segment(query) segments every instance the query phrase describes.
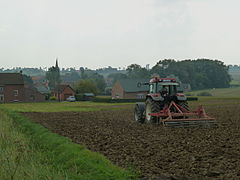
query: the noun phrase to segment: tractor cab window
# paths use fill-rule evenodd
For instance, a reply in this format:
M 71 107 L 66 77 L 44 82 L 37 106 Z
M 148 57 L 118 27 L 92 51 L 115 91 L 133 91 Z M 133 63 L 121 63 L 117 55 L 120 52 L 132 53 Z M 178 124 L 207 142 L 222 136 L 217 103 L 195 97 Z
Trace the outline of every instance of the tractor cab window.
M 169 86 L 161 85 L 159 85 L 158 89 L 162 96 L 165 96 L 169 94 Z
M 150 86 L 149 90 L 150 88 L 149 92 L 152 93 L 153 93 L 153 84 L 150 84 Z
M 157 91 L 157 84 L 155 83 L 151 84 L 150 85 L 150 93 L 156 93 Z
M 158 90 L 159 88 L 159 91 L 161 94 L 166 96 L 167 95 L 172 96 L 176 94 L 177 90 L 176 86 L 172 85 L 159 85 Z
M 170 86 L 169 87 L 169 95 L 172 96 L 176 94 L 177 92 L 177 87 L 174 85 Z

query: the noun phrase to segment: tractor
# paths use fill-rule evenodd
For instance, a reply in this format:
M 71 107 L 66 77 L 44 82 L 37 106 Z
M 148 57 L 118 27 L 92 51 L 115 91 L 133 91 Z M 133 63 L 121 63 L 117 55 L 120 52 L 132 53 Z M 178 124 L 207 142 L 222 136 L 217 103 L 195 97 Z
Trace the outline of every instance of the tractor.
M 217 125 L 215 118 L 209 117 L 206 113 L 203 107 L 201 105 L 196 111 L 190 111 L 188 106 L 187 97 L 183 93 L 183 92 L 178 90 L 179 84 L 175 78 L 166 78 L 154 77 L 147 83 L 138 83 L 137 86 L 139 87 L 143 85 L 149 85 L 149 92 L 146 97 L 145 103 L 140 102 L 136 103 L 134 113 L 134 120 L 140 123 L 157 124 L 162 124 L 163 126 L 174 127 L 213 127 Z

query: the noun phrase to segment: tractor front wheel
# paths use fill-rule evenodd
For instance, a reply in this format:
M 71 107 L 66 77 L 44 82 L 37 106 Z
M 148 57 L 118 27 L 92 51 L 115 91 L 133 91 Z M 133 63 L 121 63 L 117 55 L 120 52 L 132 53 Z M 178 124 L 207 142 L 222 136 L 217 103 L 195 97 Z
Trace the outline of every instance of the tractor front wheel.
M 156 113 L 160 112 L 160 106 L 159 102 L 154 101 L 150 98 L 149 97 L 146 101 L 145 117 L 145 122 L 148 123 L 154 124 L 158 122 L 158 117 L 154 116 L 151 116 L 150 113 Z
M 134 113 L 134 117 L 135 121 L 140 123 L 144 123 L 145 119 L 144 115 L 145 107 L 145 103 L 137 103 L 135 106 Z

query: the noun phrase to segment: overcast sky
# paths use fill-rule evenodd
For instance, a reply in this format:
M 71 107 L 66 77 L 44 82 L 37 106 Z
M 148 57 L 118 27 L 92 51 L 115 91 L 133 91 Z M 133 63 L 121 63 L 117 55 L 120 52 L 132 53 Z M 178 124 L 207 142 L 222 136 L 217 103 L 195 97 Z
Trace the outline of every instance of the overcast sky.
M 56 57 L 58 57 L 60 67 L 74 67 L 78 68 L 81 66 L 95 69 L 96 68 L 109 66 L 118 67 L 123 67 L 135 63 L 145 66 L 146 64 L 155 65 L 158 60 L 168 58 L 179 60 L 203 58 L 217 59 L 223 61 L 227 64 L 240 64 L 240 0 L 0 0 L 0 67 L 49 67 L 55 64 Z

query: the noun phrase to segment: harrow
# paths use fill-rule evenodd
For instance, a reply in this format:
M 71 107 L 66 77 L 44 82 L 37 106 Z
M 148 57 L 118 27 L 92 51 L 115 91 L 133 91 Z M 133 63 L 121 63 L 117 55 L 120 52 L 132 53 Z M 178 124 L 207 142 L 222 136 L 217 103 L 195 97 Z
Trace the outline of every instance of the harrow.
M 158 123 L 162 123 L 164 126 L 171 127 L 205 127 L 203 128 L 212 127 L 216 127 L 217 125 L 215 118 L 209 117 L 206 113 L 202 105 L 197 108 L 197 110 L 193 111 L 189 111 L 189 110 L 177 104 L 173 101 L 171 101 L 170 106 L 166 105 L 160 112 L 156 113 L 149 113 L 150 116 L 157 117 L 158 121 Z

